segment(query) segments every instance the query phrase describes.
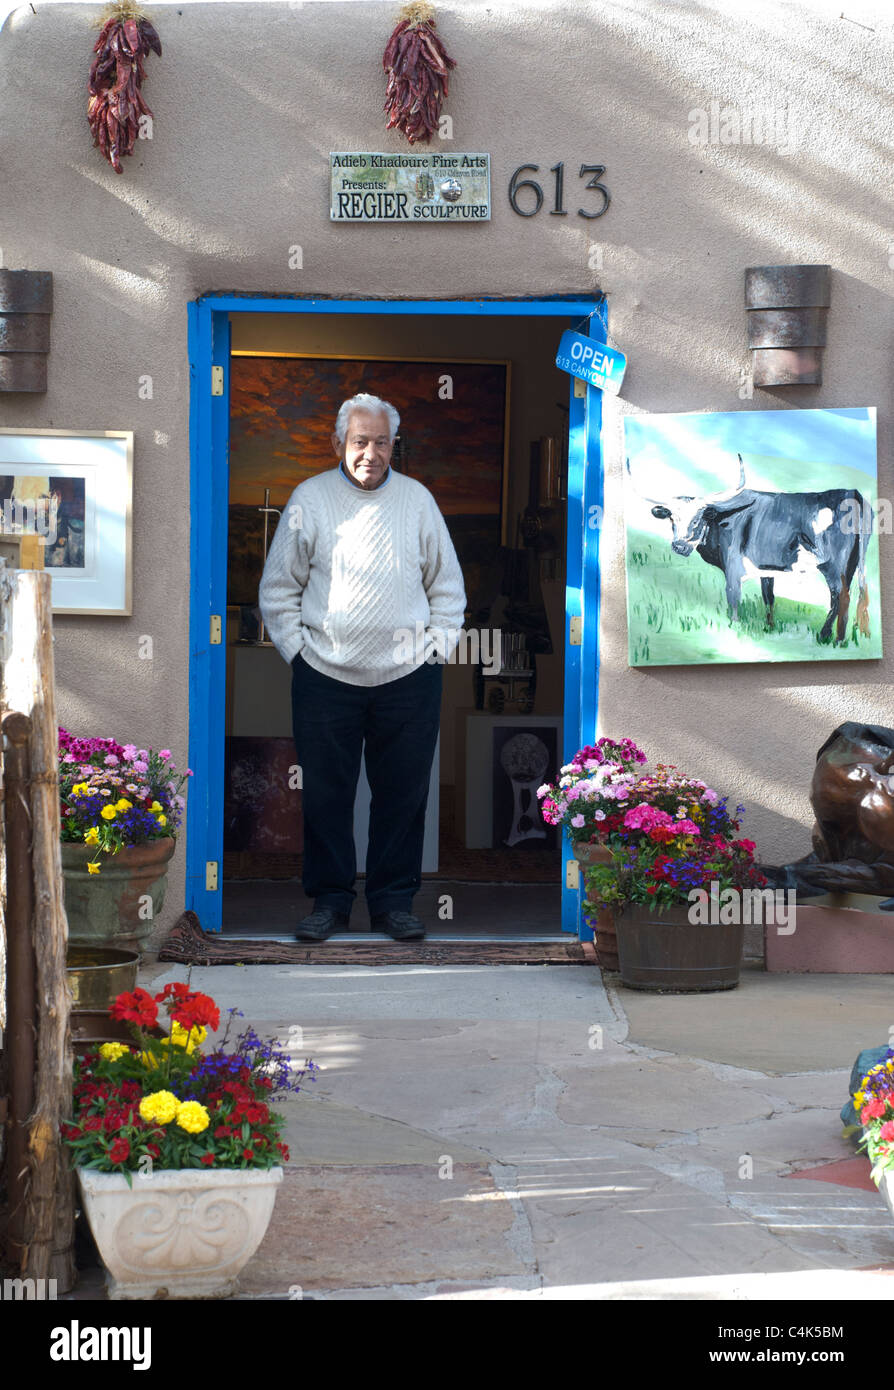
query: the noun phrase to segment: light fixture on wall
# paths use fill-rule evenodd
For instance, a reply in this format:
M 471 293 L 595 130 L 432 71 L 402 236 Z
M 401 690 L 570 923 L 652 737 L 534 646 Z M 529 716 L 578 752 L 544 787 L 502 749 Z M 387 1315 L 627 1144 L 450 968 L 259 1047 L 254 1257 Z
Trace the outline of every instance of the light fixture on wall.
M 45 392 L 47 388 L 47 361 L 50 345 L 50 318 L 53 308 L 53 272 L 0 269 L 0 392 Z
M 826 343 L 826 318 L 830 301 L 830 265 L 751 266 L 745 270 L 745 302 L 748 320 L 748 339 L 753 365 L 752 379 L 755 386 L 770 387 L 802 384 L 819 385 L 822 381 L 822 351 Z

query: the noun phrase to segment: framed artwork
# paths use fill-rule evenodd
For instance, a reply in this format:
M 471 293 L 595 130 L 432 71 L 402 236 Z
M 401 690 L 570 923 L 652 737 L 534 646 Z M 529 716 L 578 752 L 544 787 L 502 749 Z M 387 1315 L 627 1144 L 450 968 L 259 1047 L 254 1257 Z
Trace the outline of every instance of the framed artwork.
M 490 360 L 322 357 L 292 354 L 233 351 L 230 376 L 230 530 L 228 557 L 228 603 L 255 605 L 263 564 L 265 493 L 269 488 L 269 506 L 281 510 L 295 486 L 309 477 L 337 466 L 330 440 L 339 406 L 358 392 L 368 392 L 393 404 L 402 418 L 392 461 L 395 469 L 417 479 L 432 492 L 447 523 L 471 594 L 476 588 L 476 573 L 494 563 L 500 546 L 506 544 L 510 383 L 510 362 Z M 268 541 L 279 518 L 268 513 Z
M 555 780 L 558 770 L 558 727 L 542 723 L 526 726 L 523 719 L 507 726 L 495 723 L 493 729 L 492 785 L 493 845 L 526 851 L 535 848 L 556 849 L 558 841 L 556 828 L 544 822 L 536 792 L 543 783 Z
M 636 666 L 683 664 L 878 659 L 882 657 L 877 484 L 876 409 L 866 407 L 637 416 L 625 418 L 625 503 L 629 665 Z
M 0 428 L 0 531 L 37 535 L 43 540 L 43 564 L 52 576 L 53 613 L 128 616 L 132 613 L 132 495 L 133 433 L 129 431 L 74 432 L 65 430 Z
M 256 853 L 299 854 L 303 851 L 303 828 L 300 791 L 290 789 L 290 779 L 295 760 L 295 749 L 292 739 L 242 736 L 227 736 L 225 745 L 224 850 Z

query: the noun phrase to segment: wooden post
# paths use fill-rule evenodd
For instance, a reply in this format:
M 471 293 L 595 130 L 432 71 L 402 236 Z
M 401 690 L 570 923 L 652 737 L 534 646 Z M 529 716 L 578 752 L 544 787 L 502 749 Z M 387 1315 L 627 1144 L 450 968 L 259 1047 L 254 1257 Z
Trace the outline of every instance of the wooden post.
M 69 1026 L 70 998 L 66 969 L 68 927 L 64 909 L 57 760 L 58 732 L 56 719 L 51 604 L 51 575 L 37 571 L 15 571 L 3 576 L 3 588 L 11 591 L 6 617 L 4 669 L 4 707 L 30 716 L 30 794 L 34 904 L 33 937 L 37 979 L 37 1069 L 34 1107 L 28 1128 L 29 1184 L 25 1223 L 28 1241 L 22 1271 L 28 1277 L 56 1279 L 58 1292 L 67 1292 L 74 1284 L 73 1237 L 74 1185 L 66 1154 L 61 1147 L 60 1126 L 71 1114 L 72 1059 Z
M 5 1233 L 7 1256 L 20 1268 L 24 1262 L 30 1237 L 27 1225 L 30 1164 L 28 1149 L 28 1129 L 35 1099 L 36 1054 L 36 969 L 33 938 L 33 879 L 31 861 L 31 810 L 29 802 L 29 751 L 31 722 L 28 716 L 13 711 L 2 718 L 6 884 L 6 922 L 8 974 L 8 1026 L 4 1040 L 8 1061 L 9 1118 L 7 1161 L 8 1221 Z

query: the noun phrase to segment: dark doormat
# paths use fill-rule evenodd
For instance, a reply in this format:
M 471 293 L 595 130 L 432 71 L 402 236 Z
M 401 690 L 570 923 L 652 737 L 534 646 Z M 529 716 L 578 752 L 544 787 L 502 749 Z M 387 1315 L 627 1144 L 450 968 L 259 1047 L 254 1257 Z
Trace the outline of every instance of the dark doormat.
M 586 953 L 578 941 L 486 943 L 452 941 L 396 943 L 386 938 L 378 938 L 373 942 L 340 942 L 337 934 L 324 943 L 283 943 L 260 940 L 237 940 L 202 931 L 197 914 L 186 910 L 175 924 L 159 951 L 158 961 L 197 965 L 269 964 L 350 965 L 378 966 L 404 964 L 450 965 L 469 964 L 577 965 L 594 963 L 593 955 Z

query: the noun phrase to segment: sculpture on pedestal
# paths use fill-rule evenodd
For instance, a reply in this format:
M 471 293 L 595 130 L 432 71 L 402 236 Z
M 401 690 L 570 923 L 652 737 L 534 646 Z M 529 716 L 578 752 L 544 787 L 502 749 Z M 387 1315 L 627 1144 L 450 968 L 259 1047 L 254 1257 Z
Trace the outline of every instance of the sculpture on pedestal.
M 882 896 L 894 894 L 894 729 L 850 722 L 839 725 L 818 752 L 810 794 L 816 818 L 812 835 L 813 851 L 803 859 L 787 865 L 761 868 L 771 884 L 780 888 L 795 888 L 800 898 L 831 892 L 851 892 Z M 880 905 L 883 910 L 894 911 L 894 895 Z

